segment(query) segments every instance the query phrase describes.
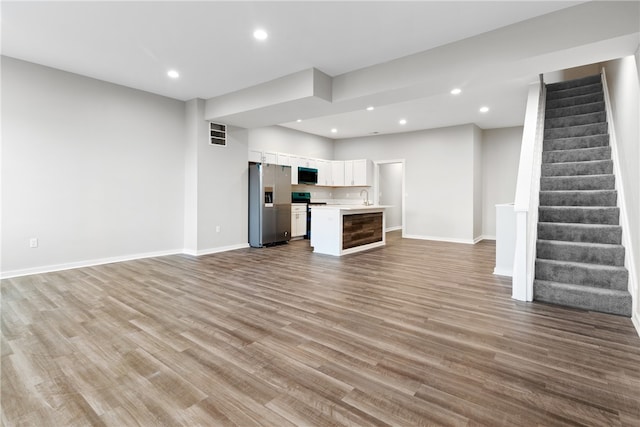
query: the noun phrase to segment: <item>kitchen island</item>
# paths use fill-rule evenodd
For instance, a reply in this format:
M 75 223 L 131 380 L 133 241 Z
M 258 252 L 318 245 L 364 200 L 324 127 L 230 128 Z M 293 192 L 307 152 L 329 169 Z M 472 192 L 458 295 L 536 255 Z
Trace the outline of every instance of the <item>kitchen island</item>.
M 316 253 L 339 256 L 361 251 L 385 245 L 385 210 L 388 206 L 377 205 L 373 206 L 357 205 L 319 205 L 311 207 L 311 245 Z

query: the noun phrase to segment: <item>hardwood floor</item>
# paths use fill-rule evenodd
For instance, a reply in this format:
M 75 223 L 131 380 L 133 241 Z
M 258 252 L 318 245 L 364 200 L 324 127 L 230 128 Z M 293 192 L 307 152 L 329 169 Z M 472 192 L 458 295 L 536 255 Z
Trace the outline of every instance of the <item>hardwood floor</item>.
M 1 419 L 3 426 L 129 425 L 248 426 L 334 425 L 365 426 L 463 425 L 512 426 L 561 425 L 640 426 L 640 340 L 628 318 L 511 300 L 509 280 L 492 276 L 495 246 L 492 242 L 468 245 L 400 239 L 397 232 L 388 235 L 388 247 L 338 258 L 310 253 L 307 240 L 265 249 L 246 249 L 200 257 L 171 256 L 2 280 Z

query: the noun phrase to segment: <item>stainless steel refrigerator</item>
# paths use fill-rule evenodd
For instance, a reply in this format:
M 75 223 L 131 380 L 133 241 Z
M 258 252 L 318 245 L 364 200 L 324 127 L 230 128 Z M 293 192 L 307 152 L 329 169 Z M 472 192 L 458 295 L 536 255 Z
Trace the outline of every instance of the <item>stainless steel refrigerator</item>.
M 261 247 L 272 244 L 289 241 L 291 233 L 291 167 L 261 163 L 249 163 L 249 244 L 253 247 Z

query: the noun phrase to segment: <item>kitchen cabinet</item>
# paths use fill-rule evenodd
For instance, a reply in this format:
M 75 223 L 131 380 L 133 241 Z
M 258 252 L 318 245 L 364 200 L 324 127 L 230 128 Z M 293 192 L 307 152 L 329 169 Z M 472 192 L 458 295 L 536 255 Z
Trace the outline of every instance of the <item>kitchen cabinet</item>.
M 332 186 L 338 187 L 345 185 L 345 170 L 344 161 L 331 161 L 331 178 Z
M 291 156 L 287 154 L 281 153 L 277 153 L 277 164 L 279 165 L 288 166 L 292 166 Z
M 256 150 L 249 150 L 249 155 L 248 157 L 250 162 L 261 163 L 274 164 L 278 164 L 277 159 L 277 152 L 272 152 Z
M 291 236 L 292 238 L 304 236 L 306 235 L 306 231 L 307 223 L 306 219 L 307 217 L 307 205 L 304 203 L 292 203 L 291 208 Z
M 276 152 L 256 150 L 249 150 L 249 162 L 275 164 L 291 167 L 291 185 L 298 185 L 298 167 L 318 169 L 318 186 L 338 187 L 361 186 L 373 186 L 373 164 L 371 160 L 364 159 L 352 160 L 331 160 L 317 159 Z
M 297 166 L 302 167 L 308 168 L 312 168 L 316 169 L 317 167 L 317 163 L 316 159 L 315 159 L 299 157 L 297 158 L 298 162 Z
M 332 162 L 327 160 L 317 160 L 316 162 L 318 173 L 318 180 L 317 185 L 326 186 L 333 186 L 332 179 Z
M 371 161 L 366 159 L 362 159 L 358 160 L 352 160 L 344 161 L 344 186 L 371 186 L 373 183 L 373 166 Z

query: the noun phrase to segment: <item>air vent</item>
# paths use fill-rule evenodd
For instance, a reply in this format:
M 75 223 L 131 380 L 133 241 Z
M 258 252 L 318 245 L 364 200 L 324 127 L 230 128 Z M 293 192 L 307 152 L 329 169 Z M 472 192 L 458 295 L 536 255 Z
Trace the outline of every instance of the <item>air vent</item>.
M 210 145 L 226 146 L 226 125 L 210 122 Z

